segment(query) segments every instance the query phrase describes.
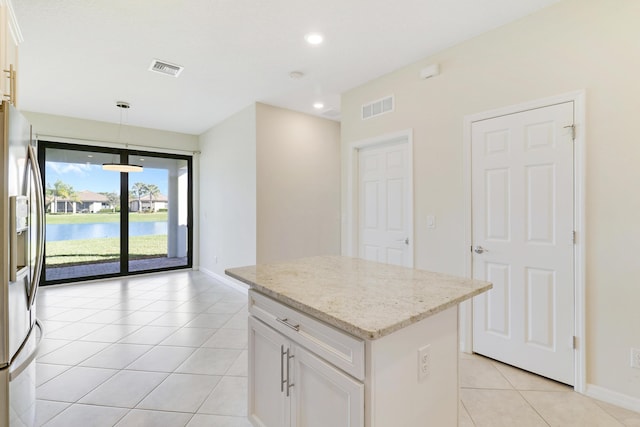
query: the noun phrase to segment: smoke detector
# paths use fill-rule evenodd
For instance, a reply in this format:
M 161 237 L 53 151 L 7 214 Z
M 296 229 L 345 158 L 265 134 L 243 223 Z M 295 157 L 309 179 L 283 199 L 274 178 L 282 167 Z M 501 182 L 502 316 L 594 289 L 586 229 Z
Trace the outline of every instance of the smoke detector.
M 178 77 L 182 71 L 183 71 L 184 67 L 164 61 L 156 59 L 153 59 L 149 68 L 149 71 L 167 75 L 174 77 Z

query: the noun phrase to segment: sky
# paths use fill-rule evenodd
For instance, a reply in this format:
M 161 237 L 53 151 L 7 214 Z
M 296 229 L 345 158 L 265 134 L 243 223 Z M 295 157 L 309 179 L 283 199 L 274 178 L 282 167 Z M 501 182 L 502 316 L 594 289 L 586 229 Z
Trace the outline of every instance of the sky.
M 53 187 L 53 184 L 58 180 L 72 186 L 76 192 L 87 190 L 97 193 L 104 192 L 113 192 L 119 194 L 120 190 L 120 173 L 111 171 L 103 171 L 101 165 L 80 164 L 76 163 L 46 162 L 45 173 L 45 185 Z M 145 166 L 143 172 L 133 173 L 129 173 L 129 190 L 133 184 L 138 182 L 157 185 L 163 195 L 167 195 L 168 177 L 168 169 L 153 169 Z

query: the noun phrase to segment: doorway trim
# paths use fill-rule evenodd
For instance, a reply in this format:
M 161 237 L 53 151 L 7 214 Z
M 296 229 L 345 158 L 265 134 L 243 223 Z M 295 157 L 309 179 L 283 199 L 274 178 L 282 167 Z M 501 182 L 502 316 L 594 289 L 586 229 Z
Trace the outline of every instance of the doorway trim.
M 585 218 L 585 169 L 586 135 L 585 90 L 571 92 L 465 116 L 463 123 L 463 163 L 465 230 L 464 252 L 465 276 L 472 278 L 472 255 L 470 250 L 472 243 L 472 224 L 471 185 L 472 181 L 471 166 L 471 127 L 474 122 L 568 102 L 574 102 L 575 141 L 574 146 L 574 222 L 576 237 L 574 248 L 574 335 L 577 341 L 574 353 L 574 390 L 583 394 L 586 389 L 586 369 L 585 272 L 586 223 Z M 473 348 L 472 325 L 472 305 L 470 300 L 461 304 L 460 317 L 460 351 L 471 353 Z
M 408 233 L 411 240 L 409 256 L 411 267 L 413 267 L 414 263 L 415 240 L 414 233 L 414 189 L 413 182 L 414 178 L 413 169 L 413 128 L 400 131 L 386 134 L 353 142 L 348 144 L 346 156 L 347 160 L 347 177 L 346 224 L 346 243 L 345 254 L 354 257 L 358 257 L 359 225 L 358 221 L 359 179 L 359 153 L 361 149 L 397 142 L 407 144 L 408 162 L 408 173 L 410 177 L 409 184 L 409 214 L 410 216 Z

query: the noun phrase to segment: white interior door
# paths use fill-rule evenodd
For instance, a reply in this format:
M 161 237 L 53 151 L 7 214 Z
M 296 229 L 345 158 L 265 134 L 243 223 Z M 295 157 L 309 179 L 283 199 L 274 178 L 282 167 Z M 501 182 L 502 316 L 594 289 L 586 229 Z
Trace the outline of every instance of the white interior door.
M 473 300 L 473 351 L 538 374 L 569 384 L 574 384 L 574 253 L 573 136 L 574 110 L 573 101 L 475 122 L 471 125 L 473 277 L 493 282 L 493 289 Z
M 409 267 L 413 267 L 412 206 L 411 181 L 409 145 L 405 139 L 398 142 L 372 146 L 360 149 L 358 155 L 359 187 L 359 213 L 358 218 L 359 228 L 358 239 L 359 256 L 364 259 Z

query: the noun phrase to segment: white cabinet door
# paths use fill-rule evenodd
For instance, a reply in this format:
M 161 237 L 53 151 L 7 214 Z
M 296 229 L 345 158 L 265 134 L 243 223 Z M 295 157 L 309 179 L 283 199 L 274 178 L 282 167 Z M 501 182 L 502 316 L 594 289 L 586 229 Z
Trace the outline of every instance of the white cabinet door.
M 292 367 L 290 381 L 293 385 L 291 389 L 292 409 L 292 427 L 364 427 L 364 385 L 351 378 L 336 368 L 301 347 L 293 345 L 293 357 L 290 361 Z
M 249 317 L 249 403 L 248 414 L 255 426 L 262 427 L 286 427 L 290 425 L 290 417 L 289 402 L 283 391 L 286 366 L 284 366 L 285 361 L 282 355 L 282 350 L 288 348 L 290 342 L 277 332 L 252 317 Z

